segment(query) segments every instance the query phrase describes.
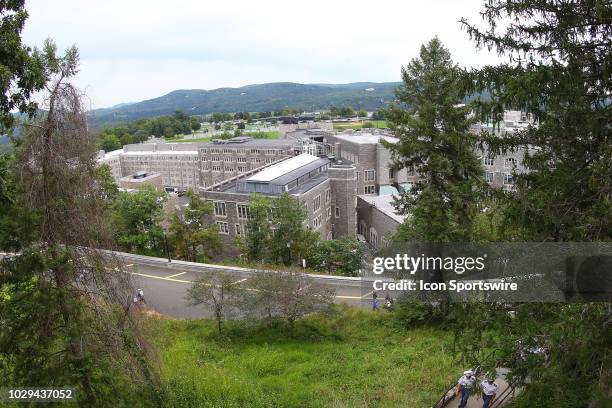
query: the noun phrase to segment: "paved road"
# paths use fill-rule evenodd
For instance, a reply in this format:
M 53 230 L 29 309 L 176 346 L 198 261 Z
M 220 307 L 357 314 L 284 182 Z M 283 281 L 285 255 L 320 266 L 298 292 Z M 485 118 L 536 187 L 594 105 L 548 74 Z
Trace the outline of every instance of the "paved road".
M 203 272 L 213 270 L 229 272 L 236 276 L 236 283 L 244 281 L 248 288 L 248 280 L 255 271 L 249 269 L 207 265 L 177 261 L 169 263 L 165 259 L 122 254 L 125 271 L 131 275 L 134 287 L 143 289 L 148 306 L 160 313 L 177 318 L 196 318 L 208 316 L 203 308 L 189 306 L 185 299 L 187 289 Z M 337 302 L 367 307 L 371 304 L 371 293 L 365 293 L 362 289 L 363 282 L 358 278 L 336 277 L 325 275 L 309 275 L 313 279 L 323 283 L 335 289 Z

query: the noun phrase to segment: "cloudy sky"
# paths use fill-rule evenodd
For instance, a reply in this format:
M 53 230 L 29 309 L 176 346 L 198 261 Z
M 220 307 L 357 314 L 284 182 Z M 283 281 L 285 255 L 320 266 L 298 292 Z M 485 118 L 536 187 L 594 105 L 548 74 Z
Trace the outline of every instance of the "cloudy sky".
M 369 1 L 312 0 L 308 1 L 236 0 L 213 1 L 193 0 L 160 1 L 152 0 L 107 0 L 98 2 L 77 0 L 26 0 L 26 7 L 30 15 L 23 33 L 24 43 L 38 46 L 47 37 L 53 38 L 61 49 L 75 44 L 80 51 L 81 67 L 76 83 L 86 91 L 94 108 L 157 97 L 176 89 L 210 89 L 260 83 L 286 81 L 305 83 L 344 83 L 362 81 L 398 81 L 401 67 L 417 54 L 420 46 L 436 34 L 451 51 L 454 59 L 463 66 L 477 66 L 499 60 L 495 54 L 484 51 L 477 52 L 457 21 L 462 16 L 478 23 L 482 0 L 436 0 L 422 1 L 383 0 Z

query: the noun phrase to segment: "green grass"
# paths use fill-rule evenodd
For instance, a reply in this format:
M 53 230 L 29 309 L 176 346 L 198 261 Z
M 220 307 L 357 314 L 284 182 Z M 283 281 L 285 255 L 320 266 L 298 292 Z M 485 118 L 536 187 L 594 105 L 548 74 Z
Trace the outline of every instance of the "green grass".
M 398 331 L 393 328 L 389 312 L 378 313 L 346 307 L 342 307 L 331 317 L 311 316 L 299 322 L 291 335 L 282 323 L 272 327 L 252 326 L 231 322 L 224 337 L 217 335 L 213 322 L 206 320 L 173 320 L 151 319 L 153 338 L 161 353 L 162 379 L 168 393 L 168 406 L 251 407 L 430 407 L 447 386 L 456 379 L 461 370 L 453 364 L 450 352 L 451 335 L 442 331 L 430 329 L 417 329 L 410 331 Z
M 280 132 L 276 131 L 248 131 L 244 133 L 244 136 L 247 136 L 252 137 L 258 139 L 277 139 L 281 136 Z
M 386 128 L 387 124 L 385 120 L 378 120 L 380 121 L 372 120 L 366 120 L 368 121 L 348 122 L 333 123 L 333 130 L 346 130 L 350 129 L 357 130 L 363 128 L 363 124 L 367 122 L 372 124 L 373 128 Z
M 172 142 L 172 143 L 176 142 L 180 143 L 185 142 L 203 142 L 208 141 L 211 139 L 209 135 L 208 137 L 204 137 L 191 139 L 183 139 L 185 138 L 177 139 L 166 139 L 167 142 Z

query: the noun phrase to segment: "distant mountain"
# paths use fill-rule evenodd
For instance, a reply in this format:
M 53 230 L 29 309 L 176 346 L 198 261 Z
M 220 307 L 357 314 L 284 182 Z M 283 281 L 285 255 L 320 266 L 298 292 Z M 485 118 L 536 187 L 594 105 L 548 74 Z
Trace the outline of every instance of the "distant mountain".
M 107 108 L 94 110 L 89 113 L 90 121 L 93 126 L 123 122 L 162 115 L 172 114 L 175 110 L 180 109 L 191 115 L 206 114 L 215 112 L 264 111 L 273 111 L 288 108 L 300 108 L 308 111 L 319 109 L 329 109 L 331 105 L 339 107 L 350 106 L 356 109 L 376 110 L 394 98 L 394 90 L 400 83 L 383 83 L 365 82 L 345 84 L 305 84 L 282 82 L 264 84 L 250 85 L 238 88 L 222 88 L 211 90 L 177 90 L 160 97 L 135 103 L 121 104 Z

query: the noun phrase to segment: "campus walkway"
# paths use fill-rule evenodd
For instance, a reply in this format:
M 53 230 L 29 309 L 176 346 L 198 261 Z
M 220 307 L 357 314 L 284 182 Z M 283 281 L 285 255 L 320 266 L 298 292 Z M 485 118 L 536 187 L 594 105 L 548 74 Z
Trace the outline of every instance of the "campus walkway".
M 497 377 L 495 382 L 498 386 L 497 396 L 502 396 L 509 386 L 505 378 L 505 376 L 509 370 L 501 368 L 503 369 L 497 369 Z M 465 408 L 482 408 L 483 404 L 483 401 L 481 397 L 471 396 Z M 456 396 L 446 405 L 443 406 L 446 408 L 458 408 L 460 400 L 460 396 Z M 512 399 L 512 394 L 502 402 L 501 406 L 494 402 L 492 405 L 494 407 L 503 406 L 509 403 Z

